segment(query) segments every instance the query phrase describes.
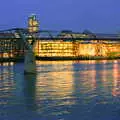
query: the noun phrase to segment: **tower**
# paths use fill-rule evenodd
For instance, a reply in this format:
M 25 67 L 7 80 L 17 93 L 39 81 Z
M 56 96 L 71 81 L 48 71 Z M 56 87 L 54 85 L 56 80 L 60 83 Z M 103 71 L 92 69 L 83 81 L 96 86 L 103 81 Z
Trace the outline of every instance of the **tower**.
M 35 14 L 32 14 L 28 19 L 28 30 L 30 33 L 34 33 L 39 31 L 39 23 Z
M 36 69 L 35 56 L 34 52 L 33 48 L 34 50 L 34 45 L 36 38 L 35 38 L 37 33 L 39 30 L 39 23 L 36 17 L 36 15 L 32 14 L 28 19 L 28 30 L 31 35 L 30 36 L 31 39 L 27 40 L 25 39 L 27 38 L 23 37 L 23 41 L 26 41 L 27 49 L 25 53 L 25 57 L 24 64 L 25 62 L 24 66 L 25 64 L 24 69 L 24 73 L 27 74 L 35 74 L 36 73 Z

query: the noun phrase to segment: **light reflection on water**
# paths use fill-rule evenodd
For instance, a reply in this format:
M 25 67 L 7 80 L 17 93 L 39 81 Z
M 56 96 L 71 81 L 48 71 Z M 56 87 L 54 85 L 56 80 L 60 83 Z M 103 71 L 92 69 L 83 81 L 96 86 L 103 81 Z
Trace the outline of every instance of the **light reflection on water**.
M 89 61 L 36 61 L 37 67 L 37 75 L 25 75 L 25 77 L 23 73 L 24 65 L 23 63 L 0 63 L 0 119 L 3 120 L 61 120 L 104 120 L 116 120 L 120 119 L 120 60 L 108 60 L 110 61 L 105 60 L 99 61 L 91 60 Z

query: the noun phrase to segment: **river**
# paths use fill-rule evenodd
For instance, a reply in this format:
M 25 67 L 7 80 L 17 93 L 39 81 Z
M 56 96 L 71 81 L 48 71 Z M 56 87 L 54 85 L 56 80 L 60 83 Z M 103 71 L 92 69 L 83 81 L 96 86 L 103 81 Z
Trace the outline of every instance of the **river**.
M 6 63 L 0 63 L 0 120 L 119 120 L 120 118 L 120 60 L 83 60 L 81 61 L 36 61 L 36 75 L 24 75 L 24 63 L 12 63 L 14 62 Z

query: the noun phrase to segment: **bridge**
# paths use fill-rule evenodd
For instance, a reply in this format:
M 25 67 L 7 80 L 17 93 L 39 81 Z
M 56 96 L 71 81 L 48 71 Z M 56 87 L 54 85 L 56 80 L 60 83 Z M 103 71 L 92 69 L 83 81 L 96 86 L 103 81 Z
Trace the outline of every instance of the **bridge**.
M 99 34 L 87 32 L 80 33 L 64 30 L 66 31 L 61 31 L 39 30 L 36 32 L 34 32 L 30 33 L 28 29 L 20 28 L 12 28 L 14 29 L 0 30 L 0 60 L 3 60 L 3 58 L 8 60 L 15 59 L 17 60 L 21 58 L 24 58 L 24 55 L 25 51 L 30 50 L 28 51 L 36 51 L 39 53 L 35 53 L 37 57 L 38 58 L 61 57 L 68 57 L 69 60 L 69 57 L 80 58 L 81 56 L 85 56 L 83 53 L 85 52 L 85 49 L 89 48 L 90 50 L 94 51 L 94 55 L 90 53 L 87 56 L 91 55 L 93 56 L 97 54 L 99 55 L 97 56 L 102 56 L 103 52 L 102 54 L 100 51 L 105 52 L 103 51 L 108 51 L 103 55 L 107 55 L 106 56 L 110 53 L 108 53 L 110 45 L 114 46 L 113 49 L 116 50 L 111 53 L 114 54 L 119 54 L 119 50 L 117 51 L 116 49 L 118 49 L 120 42 L 120 36 L 117 34 Z M 94 50 L 91 48 L 94 47 L 95 47 Z M 89 46 L 87 45 L 88 43 L 89 45 Z M 79 52 L 79 53 L 77 52 L 78 50 Z M 88 52 L 84 53 L 87 54 L 87 53 Z M 87 46 L 89 47 L 84 47 Z M 96 50 L 96 54 L 95 52 Z
M 84 40 L 84 42 L 88 41 L 90 42 L 94 40 L 103 41 L 103 40 L 114 41 L 118 41 L 119 43 L 120 39 L 120 35 L 116 34 L 109 34 L 93 33 L 81 33 L 69 31 L 60 31 L 44 30 L 40 30 L 42 31 L 38 30 L 40 31 L 30 33 L 28 30 L 29 29 L 19 28 L 12 28 L 14 29 L 0 30 L 0 39 L 4 40 L 5 39 L 22 39 L 22 38 L 19 33 L 23 34 L 21 35 L 23 36 L 27 39 L 29 39 L 33 37 L 34 34 L 34 38 L 41 40 L 62 40 L 66 41 L 70 40 L 68 41 Z M 79 36 L 82 35 L 84 36 Z
M 35 59 L 46 60 L 63 60 L 68 59 L 66 60 L 85 59 L 96 59 L 119 58 L 120 56 L 120 36 L 117 34 L 99 34 L 93 33 L 87 30 L 86 29 L 83 33 L 73 32 L 69 30 L 58 31 L 48 30 L 39 30 L 40 26 L 39 27 L 39 22 L 37 19 L 36 15 L 31 15 L 28 19 L 28 28 L 15 28 L 3 30 L 0 30 L 0 62 L 9 61 L 15 61 L 24 60 L 25 66 L 25 70 L 24 68 L 25 73 L 35 73 Z

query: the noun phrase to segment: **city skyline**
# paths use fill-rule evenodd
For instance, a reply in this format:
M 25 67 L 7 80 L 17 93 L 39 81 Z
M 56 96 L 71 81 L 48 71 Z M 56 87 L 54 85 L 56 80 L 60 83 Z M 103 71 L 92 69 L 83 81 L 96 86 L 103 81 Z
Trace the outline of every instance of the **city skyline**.
M 93 32 L 112 33 L 116 33 L 120 32 L 120 17 L 119 12 L 120 10 L 119 5 L 120 1 L 118 0 L 103 0 L 99 1 L 93 0 L 73 0 L 75 1 L 69 0 L 64 0 L 59 1 L 53 0 L 52 1 L 46 0 L 43 1 L 39 0 L 34 1 L 32 0 L 25 0 L 27 1 L 21 0 L 22 1 L 15 0 L 7 1 L 9 0 L 5 0 L 1 2 L 0 12 L 1 16 L 0 25 L 0 29 L 5 29 L 17 27 L 27 27 L 27 20 L 29 16 L 34 12 L 37 16 L 40 22 L 40 29 L 55 30 L 59 30 L 57 31 L 64 30 L 71 30 L 77 32 L 81 32 L 87 29 Z

